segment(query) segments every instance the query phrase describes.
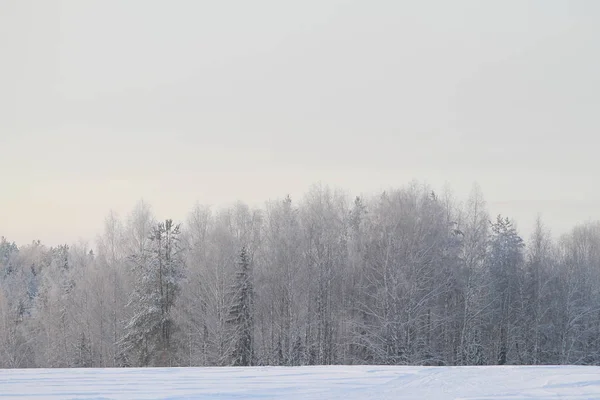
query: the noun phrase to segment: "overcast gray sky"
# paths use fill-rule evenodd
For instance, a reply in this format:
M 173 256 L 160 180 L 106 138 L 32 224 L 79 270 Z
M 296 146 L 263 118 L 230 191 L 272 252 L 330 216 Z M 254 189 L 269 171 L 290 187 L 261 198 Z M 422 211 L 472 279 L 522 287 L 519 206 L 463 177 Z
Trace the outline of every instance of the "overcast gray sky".
M 157 216 L 183 220 L 195 202 L 218 205 L 240 200 L 255 204 L 290 193 L 298 199 L 312 183 L 320 181 L 359 194 L 402 185 L 413 179 L 425 180 L 440 191 L 447 182 L 459 197 L 465 197 L 474 182 L 479 182 L 492 212 L 515 218 L 522 231 L 528 232 L 538 211 L 556 234 L 579 222 L 600 217 L 600 188 L 597 158 L 600 126 L 600 1 L 511 0 L 493 1 L 286 1 L 276 0 L 232 1 L 0 0 L 0 234 L 23 244 L 38 238 L 49 244 L 94 238 L 110 208 L 124 216 L 141 197 L 151 204 Z

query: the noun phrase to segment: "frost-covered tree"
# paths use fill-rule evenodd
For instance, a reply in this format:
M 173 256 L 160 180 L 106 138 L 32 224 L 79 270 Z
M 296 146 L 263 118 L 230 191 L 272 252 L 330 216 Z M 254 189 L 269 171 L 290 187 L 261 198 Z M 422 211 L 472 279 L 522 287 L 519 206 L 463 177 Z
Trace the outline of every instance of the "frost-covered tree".
M 346 195 L 342 192 L 333 190 L 326 186 L 317 185 L 312 187 L 301 205 L 300 220 L 303 236 L 304 267 L 308 275 L 307 286 L 305 293 L 308 298 L 305 344 L 308 364 L 331 364 L 337 362 L 337 358 L 342 352 L 340 348 L 339 336 L 343 305 L 342 279 L 347 265 L 347 230 L 348 212 Z
M 524 257 L 523 252 L 524 243 L 510 219 L 498 215 L 496 221 L 491 225 L 492 235 L 490 240 L 489 259 L 490 276 L 495 305 L 495 316 L 493 332 L 497 340 L 496 344 L 497 352 L 497 363 L 502 365 L 514 360 L 508 356 L 510 351 L 517 351 L 515 347 L 520 333 L 518 329 L 521 316 L 519 306 L 521 293 L 520 288 L 522 281 L 522 265 Z
M 3 235 L 0 239 L 0 279 L 4 278 L 11 274 L 14 270 L 14 265 L 18 252 L 18 248 L 15 242 L 8 242 L 6 238 Z
M 367 284 L 367 277 L 365 273 L 367 235 L 366 230 L 369 215 L 368 208 L 363 198 L 357 196 L 349 212 L 348 225 L 348 269 L 346 279 L 348 283 L 346 293 L 348 305 L 345 323 L 348 328 L 347 336 L 348 346 L 348 363 L 355 364 L 363 363 L 369 360 L 368 346 L 365 342 L 367 332 L 366 327 L 366 310 L 361 306 L 366 305 L 366 294 L 364 289 Z
M 23 363 L 24 339 L 22 335 L 21 323 L 26 315 L 29 301 L 27 290 L 28 286 L 28 271 L 23 269 L 19 261 L 19 250 L 15 242 L 9 242 L 2 236 L 0 242 L 0 368 L 14 368 L 27 366 Z
M 556 342 L 552 348 L 557 352 L 558 363 L 571 364 L 600 364 L 600 222 L 590 222 L 575 227 L 572 231 L 562 237 L 559 244 L 559 260 L 560 266 L 553 289 L 553 294 L 556 298 L 554 305 L 555 314 L 553 318 L 556 336 Z
M 209 207 L 196 205 L 190 214 L 186 223 L 187 229 L 183 232 L 182 239 L 185 243 L 186 253 L 186 279 L 182 284 L 182 289 L 180 297 L 180 305 L 177 309 L 177 316 L 184 338 L 185 344 L 181 349 L 182 353 L 181 358 L 186 361 L 185 365 L 210 365 L 214 362 L 212 358 L 211 345 L 209 326 L 213 326 L 209 321 L 210 315 L 209 306 L 212 302 L 212 281 L 207 273 L 210 263 L 211 250 L 210 241 L 211 237 L 212 213 Z
M 268 203 L 265 212 L 265 223 L 259 256 L 254 258 L 255 291 L 262 294 L 255 302 L 255 324 L 261 328 L 256 330 L 255 351 L 262 356 L 256 361 L 264 364 L 287 365 L 296 365 L 304 362 L 304 355 L 297 343 L 301 343 L 306 322 L 304 313 L 307 303 L 305 293 L 307 274 L 303 264 L 302 233 L 300 227 L 298 208 L 289 196 L 282 200 Z
M 486 344 L 484 340 L 486 333 L 486 326 L 487 318 L 490 312 L 489 285 L 489 275 L 485 263 L 487 258 L 489 230 L 489 217 L 483 195 L 479 186 L 475 185 L 467 201 L 459 222 L 458 231 L 462 237 L 462 243 L 460 255 L 460 276 L 459 283 L 463 301 L 458 306 L 456 311 L 461 319 L 459 327 L 459 337 L 456 358 L 456 363 L 464 365 L 475 365 L 488 363 L 485 354 Z
M 234 284 L 232 287 L 232 293 L 234 300 L 229 313 L 229 318 L 227 321 L 231 327 L 231 339 L 232 343 L 231 362 L 233 366 L 249 366 L 254 364 L 254 345 L 253 341 L 254 331 L 254 291 L 252 277 L 251 260 L 245 245 L 241 250 Z
M 451 331 L 454 312 L 447 307 L 455 301 L 453 291 L 458 255 L 458 245 L 446 208 L 436 195 L 426 188 L 414 185 L 407 189 L 384 193 L 372 208 L 367 232 L 369 237 L 366 247 L 365 275 L 361 307 L 364 316 L 361 322 L 362 340 L 366 349 L 367 356 L 375 362 L 388 364 L 445 363 L 443 353 L 451 354 L 450 344 L 456 341 L 456 333 Z
M 540 217 L 538 216 L 527 249 L 524 275 L 522 285 L 522 309 L 525 320 L 523 321 L 524 341 L 521 351 L 522 362 L 529 364 L 538 364 L 548 362 L 548 346 L 552 340 L 553 332 L 549 325 L 551 319 L 554 297 L 550 289 L 555 271 L 555 262 L 550 234 L 544 226 Z
M 31 325 L 34 344 L 38 349 L 36 353 L 36 362 L 49 367 L 71 367 L 71 348 L 70 343 L 72 338 L 73 316 L 69 311 L 73 303 L 72 293 L 77 283 L 73 273 L 72 263 L 70 259 L 71 248 L 67 245 L 61 245 L 56 247 L 52 247 L 45 252 L 40 268 L 40 280 L 39 289 L 33 303 Z
M 174 335 L 175 327 L 172 311 L 176 298 L 179 293 L 183 269 L 182 249 L 179 239 L 180 229 L 179 225 L 173 225 L 173 221 L 169 219 L 162 223 L 158 223 L 151 232 L 148 246 L 144 250 L 142 254 L 133 256 L 134 270 L 136 281 L 129 305 L 133 310 L 133 315 L 125 328 L 126 332 L 122 342 L 124 354 L 134 365 L 147 366 L 169 366 L 173 364 L 175 350 Z

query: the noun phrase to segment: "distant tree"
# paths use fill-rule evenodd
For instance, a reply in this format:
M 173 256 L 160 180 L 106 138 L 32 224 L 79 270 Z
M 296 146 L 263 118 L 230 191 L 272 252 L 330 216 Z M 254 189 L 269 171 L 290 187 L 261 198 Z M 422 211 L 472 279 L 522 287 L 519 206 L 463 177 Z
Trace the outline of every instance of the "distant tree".
M 302 203 L 299 215 L 303 236 L 302 240 L 305 266 L 307 276 L 305 294 L 308 298 L 305 345 L 309 364 L 326 365 L 336 363 L 344 353 L 344 346 L 340 346 L 340 328 L 345 299 L 343 297 L 343 277 L 348 264 L 348 232 L 347 225 L 349 212 L 345 194 L 325 186 L 317 185 L 312 187 Z
M 490 312 L 489 275 L 485 265 L 488 250 L 489 228 L 489 217 L 484 199 L 479 186 L 475 185 L 469 197 L 458 229 L 463 238 L 460 259 L 460 270 L 461 274 L 460 283 L 463 300 L 457 310 L 457 314 L 461 316 L 459 346 L 457 350 L 456 362 L 461 365 L 478 365 L 487 363 L 484 349 L 487 345 L 484 341 L 485 323 Z
M 129 359 L 139 366 L 172 366 L 174 350 L 173 335 L 175 329 L 172 309 L 180 289 L 183 267 L 182 254 L 179 239 L 180 229 L 179 225 L 174 226 L 170 219 L 155 226 L 149 238 L 150 242 L 148 248 L 141 254 L 133 257 L 136 279 L 135 285 L 129 304 L 134 310 L 133 316 L 125 327 L 126 333 L 122 341 L 123 348 Z
M 73 304 L 72 292 L 76 284 L 69 258 L 70 248 L 66 245 L 55 246 L 44 252 L 40 268 L 40 282 L 38 291 L 33 303 L 31 327 L 34 334 L 33 339 L 36 349 L 36 362 L 47 367 L 69 367 L 72 358 L 71 349 L 72 329 L 74 322 L 70 311 Z
M 345 295 L 348 306 L 348 319 L 346 322 L 349 326 L 349 358 L 348 362 L 354 364 L 369 361 L 369 354 L 365 338 L 367 331 L 365 328 L 366 320 L 366 313 L 362 306 L 366 304 L 366 298 L 367 296 L 364 289 L 367 285 L 367 278 L 365 272 L 365 253 L 367 238 L 365 230 L 369 215 L 367 211 L 367 207 L 362 197 L 356 197 L 349 212 L 348 225 L 348 268 L 349 270 L 345 279 L 346 283 L 347 291 Z
M 75 346 L 75 356 L 74 367 L 79 368 L 88 368 L 93 366 L 93 361 L 90 340 L 86 336 L 84 332 L 82 332 L 79 337 Z
M 545 362 L 548 339 L 552 335 L 546 324 L 550 319 L 550 314 L 554 295 L 549 291 L 549 286 L 552 280 L 552 270 L 555 262 L 552 258 L 553 249 L 549 234 L 538 215 L 535 223 L 534 230 L 531 236 L 526 256 L 523 284 L 522 309 L 527 321 L 523 321 L 524 338 L 521 361 L 528 364 L 539 364 Z
M 521 317 L 517 314 L 520 294 L 521 274 L 524 242 L 509 219 L 498 215 L 496 221 L 491 224 L 492 235 L 490 240 L 489 265 L 496 306 L 496 313 L 493 325 L 497 327 L 496 331 L 498 339 L 498 354 L 497 361 L 500 365 L 508 363 L 508 353 L 515 340 L 515 322 Z
M 232 351 L 232 364 L 235 366 L 248 366 L 253 365 L 254 351 L 253 337 L 254 323 L 253 319 L 254 297 L 254 292 L 252 279 L 251 262 L 246 246 L 243 246 L 239 258 L 238 269 L 233 289 L 234 302 L 230 310 L 228 322 L 232 327 L 233 350 Z
M 555 312 L 554 325 L 556 332 L 556 341 L 553 347 L 557 352 L 558 363 L 565 364 L 588 364 L 597 365 L 600 361 L 600 268 L 600 222 L 589 222 L 577 226 L 559 241 L 559 256 L 560 270 L 551 294 L 557 299 L 553 307 Z
M 302 240 L 297 207 L 293 204 L 290 196 L 286 196 L 285 200 L 267 203 L 260 258 L 253 258 L 256 268 L 252 274 L 258 277 L 254 286 L 254 291 L 262 295 L 256 299 L 254 317 L 255 325 L 262 327 L 256 331 L 255 344 L 255 353 L 261 353 L 261 359 L 256 362 L 279 365 L 290 365 L 301 362 L 303 355 L 295 353 L 299 349 L 294 345 L 302 330 L 299 312 L 305 308 L 304 276 L 306 271 L 303 267 Z
M 124 323 L 127 319 L 126 306 L 132 281 L 127 264 L 127 257 L 129 249 L 138 247 L 130 244 L 126 251 L 126 242 L 133 242 L 136 235 L 132 224 L 144 226 L 149 225 L 152 219 L 149 212 L 139 212 L 146 205 L 139 202 L 130 217 L 128 229 L 124 229 L 118 216 L 114 211 L 110 211 L 104 221 L 104 231 L 97 241 L 98 253 L 94 267 L 92 279 L 96 280 L 97 284 L 92 286 L 91 290 L 97 302 L 98 324 L 98 336 L 100 359 L 100 366 L 119 366 L 118 357 L 119 353 L 118 342 L 123 332 Z M 136 254 L 135 250 L 128 254 Z M 133 217 L 138 214 L 138 218 Z
M 14 264 L 16 256 L 18 253 L 18 249 L 17 245 L 13 242 L 8 242 L 3 235 L 0 239 L 0 280 L 10 274 L 14 271 Z
M 212 221 L 212 213 L 209 207 L 196 204 L 189 216 L 181 239 L 185 241 L 186 253 L 186 279 L 183 283 L 179 306 L 177 308 L 178 322 L 182 329 L 181 333 L 186 341 L 186 346 L 182 347 L 181 359 L 187 359 L 185 364 L 190 366 L 195 365 L 207 365 L 211 364 L 208 316 L 208 305 L 213 287 L 207 284 L 210 279 L 206 271 L 208 266 L 210 230 Z

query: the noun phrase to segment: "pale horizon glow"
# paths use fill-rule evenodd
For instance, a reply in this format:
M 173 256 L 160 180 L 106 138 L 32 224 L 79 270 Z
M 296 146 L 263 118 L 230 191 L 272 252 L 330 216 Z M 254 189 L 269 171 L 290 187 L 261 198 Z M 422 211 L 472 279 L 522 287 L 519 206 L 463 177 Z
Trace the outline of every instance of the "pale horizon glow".
M 288 2 L 272 0 L 244 1 L 143 1 L 9 0 L 0 2 L 0 235 L 23 246 L 36 238 L 49 245 L 87 240 L 92 245 L 110 209 L 125 217 L 140 198 L 150 204 L 156 216 L 183 221 L 196 202 L 220 207 L 241 200 L 255 207 L 288 194 L 299 201 L 312 184 L 321 183 L 348 191 L 352 195 L 371 194 L 419 180 L 441 193 L 448 184 L 457 199 L 466 199 L 474 182 L 480 185 L 492 216 L 499 213 L 515 220 L 526 240 L 538 213 L 556 236 L 579 223 L 600 218 L 600 188 L 596 186 L 600 98 L 600 3 L 591 0 L 557 1 L 345 1 L 339 0 Z

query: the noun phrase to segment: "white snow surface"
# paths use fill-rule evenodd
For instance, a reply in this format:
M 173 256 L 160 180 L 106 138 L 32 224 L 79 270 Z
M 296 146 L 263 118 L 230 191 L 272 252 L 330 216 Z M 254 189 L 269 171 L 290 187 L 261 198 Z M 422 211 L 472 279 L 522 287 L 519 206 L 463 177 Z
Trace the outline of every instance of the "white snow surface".
M 249 367 L 90 369 L 30 369 L 0 370 L 0 399 L 94 399 L 168 399 L 172 400 L 189 399 L 343 399 L 462 399 L 494 400 L 505 399 L 600 399 L 600 367 L 568 366 L 413 367 L 397 366 L 311 366 L 307 367 Z

